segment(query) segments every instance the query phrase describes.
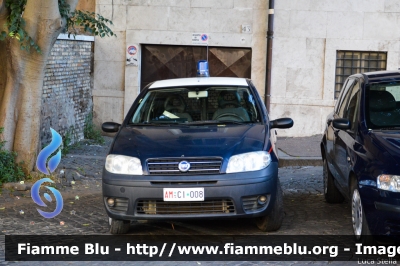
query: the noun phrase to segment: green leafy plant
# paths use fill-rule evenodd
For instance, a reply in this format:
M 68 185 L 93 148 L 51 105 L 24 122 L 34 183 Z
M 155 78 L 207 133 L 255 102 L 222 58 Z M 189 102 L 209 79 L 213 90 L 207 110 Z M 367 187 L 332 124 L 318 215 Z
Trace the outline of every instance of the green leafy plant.
M 67 32 L 69 37 L 72 34 L 76 35 L 77 33 L 75 26 L 79 26 L 83 27 L 84 31 L 101 37 L 110 36 L 116 36 L 106 24 L 107 23 L 112 25 L 112 21 L 109 20 L 100 15 L 92 12 L 77 10 L 72 12 L 70 17 L 67 18 L 67 26 L 65 32 Z
M 100 130 L 97 129 L 93 123 L 93 114 L 92 112 L 88 114 L 85 119 L 84 134 L 84 138 L 86 139 L 90 139 L 94 141 L 94 143 L 101 144 L 105 144 L 105 141 L 101 134 Z
M 22 169 L 22 164 L 24 163 L 18 163 L 16 162 L 16 158 L 17 154 L 15 152 L 11 152 L 4 149 L 4 144 L 7 142 L 0 138 L 0 186 L 2 183 L 9 182 L 15 182 L 24 179 L 25 175 Z M 0 137 L 4 129 L 5 128 L 0 128 Z
M 77 32 L 75 27 L 83 27 L 84 31 L 101 37 L 110 36 L 116 36 L 113 32 L 107 25 L 108 24 L 113 25 L 111 20 L 109 20 L 98 14 L 91 12 L 76 10 L 70 13 L 70 5 L 64 0 L 58 0 L 59 10 L 62 18 L 66 20 L 66 26 L 63 31 L 69 35 L 73 34 L 75 36 Z M 6 7 L 11 11 L 4 26 L 4 30 L 0 32 L 0 41 L 8 38 L 17 39 L 20 43 L 21 49 L 29 52 L 32 47 L 39 53 L 41 53 L 41 49 L 25 30 L 26 22 L 22 15 L 26 7 L 27 0 L 6 0 L 5 3 Z
M 27 0 L 6 0 L 5 6 L 10 9 L 10 14 L 5 25 L 4 25 L 8 32 L 4 31 L 0 32 L 0 40 L 4 40 L 6 37 L 17 39 L 21 44 L 21 49 L 29 51 L 32 46 L 36 51 L 40 53 L 41 51 L 39 47 L 35 42 L 29 35 L 24 28 L 25 28 L 26 23 L 22 16 Z
M 66 132 L 63 138 L 62 152 L 62 156 L 63 155 L 69 154 L 70 150 L 79 145 L 78 142 L 75 142 L 75 133 L 74 135 L 75 130 L 73 126 L 70 126 L 68 130 Z

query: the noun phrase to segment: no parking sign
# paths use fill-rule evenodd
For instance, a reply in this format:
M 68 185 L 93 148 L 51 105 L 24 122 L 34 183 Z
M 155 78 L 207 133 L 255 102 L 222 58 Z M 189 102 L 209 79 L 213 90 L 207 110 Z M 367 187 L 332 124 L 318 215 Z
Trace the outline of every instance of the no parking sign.
M 138 54 L 139 46 L 135 44 L 136 45 L 128 45 L 126 51 L 126 65 L 129 65 L 138 66 Z
M 206 33 L 193 33 L 192 36 L 192 44 L 195 45 L 208 45 L 209 39 L 209 35 Z

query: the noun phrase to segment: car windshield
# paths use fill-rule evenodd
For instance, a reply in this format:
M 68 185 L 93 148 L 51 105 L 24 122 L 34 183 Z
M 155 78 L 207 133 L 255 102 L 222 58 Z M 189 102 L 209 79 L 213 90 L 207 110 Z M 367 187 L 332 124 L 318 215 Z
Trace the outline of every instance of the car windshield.
M 367 119 L 368 127 L 372 129 L 385 129 L 396 128 L 400 127 L 400 81 L 390 81 L 392 82 L 383 83 L 371 84 L 367 86 L 367 99 L 366 97 Z
M 160 125 L 179 124 L 207 124 L 230 123 L 234 124 L 243 123 L 256 123 L 261 121 L 255 99 L 248 87 L 244 86 L 201 86 L 199 87 L 184 87 L 168 88 L 149 90 L 145 96 L 140 101 L 140 103 L 130 120 L 130 124 L 156 124 Z

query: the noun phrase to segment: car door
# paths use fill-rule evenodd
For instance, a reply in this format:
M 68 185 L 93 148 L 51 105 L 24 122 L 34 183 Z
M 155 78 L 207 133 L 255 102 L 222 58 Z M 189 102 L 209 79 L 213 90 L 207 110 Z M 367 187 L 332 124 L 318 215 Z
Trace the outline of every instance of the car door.
M 340 109 L 337 117 L 347 119 L 350 121 L 350 129 L 344 130 L 340 130 L 336 129 L 335 134 L 335 159 L 337 167 L 339 174 L 338 182 L 346 193 L 348 189 L 348 182 L 349 174 L 352 168 L 351 161 L 351 157 L 354 153 L 354 149 L 356 138 L 360 100 L 360 79 L 355 79 L 352 85 L 349 89 L 346 95 L 347 100 L 343 101 L 343 108 Z
M 328 126 L 327 131 L 328 132 L 327 137 L 327 150 L 328 156 L 327 156 L 329 168 L 336 180 L 340 179 L 339 175 L 338 166 L 336 162 L 335 153 L 335 145 L 338 129 L 333 128 L 332 120 L 338 118 L 339 118 L 339 112 L 343 113 L 346 104 L 348 99 L 347 95 L 350 89 L 354 83 L 354 78 L 348 78 L 344 84 L 335 106 L 334 111 L 332 116 L 328 118 L 327 122 Z
M 341 92 L 335 105 L 334 110 L 331 114 L 328 115 L 326 122 L 327 122 L 325 134 L 326 140 L 326 148 L 325 146 L 326 151 L 326 155 L 328 164 L 331 164 L 334 158 L 334 144 L 333 146 L 334 140 L 334 130 L 332 126 L 332 121 L 335 117 L 335 113 L 337 113 L 342 99 L 344 94 L 343 92 L 344 92 L 348 82 L 354 82 L 351 80 L 347 79 L 344 83 Z

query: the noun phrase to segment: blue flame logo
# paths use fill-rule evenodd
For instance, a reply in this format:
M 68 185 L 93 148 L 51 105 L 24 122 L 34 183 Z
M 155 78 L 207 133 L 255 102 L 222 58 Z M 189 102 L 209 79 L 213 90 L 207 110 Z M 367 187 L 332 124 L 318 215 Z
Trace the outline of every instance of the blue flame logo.
M 56 169 L 61 160 L 61 150 L 58 151 L 57 154 L 50 158 L 48 162 L 48 168 L 46 166 L 46 162 L 50 155 L 58 149 L 62 143 L 62 139 L 60 135 L 54 129 L 50 128 L 52 135 L 52 139 L 51 143 L 40 152 L 37 159 L 36 165 L 39 171 L 46 175 L 49 175 L 49 169 L 51 173 Z M 59 191 L 52 187 L 44 186 L 52 192 L 56 200 L 56 209 L 52 212 L 45 212 L 39 209 L 37 209 L 42 216 L 46 218 L 53 218 L 61 212 L 63 208 L 63 199 Z M 40 197 L 40 193 L 39 192 L 41 184 L 46 182 L 55 183 L 49 178 L 43 178 L 35 183 L 32 187 L 31 192 L 31 196 L 34 202 L 38 205 L 42 207 L 47 207 Z M 44 196 L 47 201 L 51 202 L 52 200 L 51 196 L 47 193 L 44 193 Z
M 55 197 L 56 201 L 56 209 L 52 212 L 45 212 L 39 209 L 37 209 L 38 211 L 43 217 L 48 218 L 53 218 L 59 214 L 62 211 L 63 207 L 63 199 L 59 191 L 53 187 L 45 186 L 48 189 L 52 192 Z M 31 196 L 34 202 L 38 205 L 42 207 L 47 207 L 47 206 L 42 200 L 40 197 L 39 190 L 42 183 L 46 182 L 55 183 L 49 178 L 43 178 L 35 183 L 32 187 L 31 192 Z M 51 202 L 52 200 L 51 196 L 47 193 L 44 193 L 44 197 L 45 197 L 47 201 Z
M 54 129 L 50 128 L 52 135 L 52 139 L 51 143 L 40 152 L 38 156 L 36 164 L 39 171 L 47 175 L 49 174 L 47 169 L 46 166 L 46 162 L 49 156 L 58 149 L 62 142 L 62 138 L 61 137 Z M 51 158 L 49 159 L 48 166 L 51 174 L 55 169 L 56 169 L 61 160 L 61 150 L 59 150 L 57 154 Z

